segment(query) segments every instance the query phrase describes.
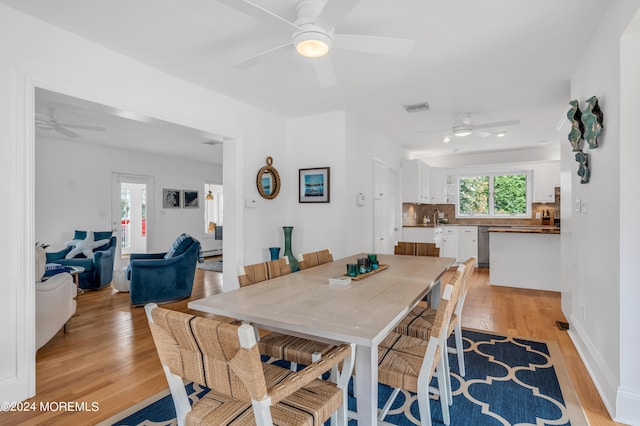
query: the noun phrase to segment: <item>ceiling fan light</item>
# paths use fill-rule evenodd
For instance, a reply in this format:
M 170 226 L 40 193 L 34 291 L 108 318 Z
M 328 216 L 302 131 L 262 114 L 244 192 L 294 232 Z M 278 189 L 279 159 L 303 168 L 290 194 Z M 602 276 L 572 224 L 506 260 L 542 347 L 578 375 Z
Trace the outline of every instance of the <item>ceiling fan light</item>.
M 462 137 L 469 136 L 472 132 L 470 129 L 462 128 L 458 129 L 454 129 L 453 134 L 457 137 Z
M 297 34 L 294 38 L 295 47 L 297 52 L 304 57 L 313 58 L 324 56 L 329 52 L 331 45 L 331 39 L 327 34 L 314 31 L 308 31 Z

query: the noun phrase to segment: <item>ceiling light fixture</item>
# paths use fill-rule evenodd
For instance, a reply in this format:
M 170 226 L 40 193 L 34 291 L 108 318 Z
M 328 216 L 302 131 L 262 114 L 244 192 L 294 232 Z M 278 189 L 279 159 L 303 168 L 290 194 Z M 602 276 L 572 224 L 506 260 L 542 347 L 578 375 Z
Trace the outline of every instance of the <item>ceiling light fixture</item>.
M 497 137 L 501 137 L 500 138 L 505 136 L 506 134 L 506 132 L 500 132 L 496 134 Z
M 465 128 L 454 128 L 453 131 L 454 136 L 459 137 L 465 137 L 471 135 L 472 131 L 471 129 Z
M 449 143 L 451 139 L 450 140 L 450 136 L 449 138 L 448 136 L 444 138 L 443 141 L 445 143 Z
M 304 57 L 313 58 L 321 57 L 325 55 L 329 52 L 332 42 L 332 40 L 330 36 L 324 32 L 311 30 L 298 33 L 294 37 L 294 42 L 297 52 Z

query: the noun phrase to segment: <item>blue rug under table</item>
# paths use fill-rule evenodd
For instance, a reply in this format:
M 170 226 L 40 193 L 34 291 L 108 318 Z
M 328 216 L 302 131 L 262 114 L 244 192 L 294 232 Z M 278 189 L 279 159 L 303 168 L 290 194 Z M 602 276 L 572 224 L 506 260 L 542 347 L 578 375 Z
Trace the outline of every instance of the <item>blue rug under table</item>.
M 588 424 L 573 388 L 557 345 L 553 342 L 545 342 L 510 337 L 471 330 L 463 329 L 466 374 L 463 379 L 459 374 L 456 355 L 449 354 L 452 380 L 453 404 L 450 408 L 451 425 L 497 426 L 512 425 L 541 425 L 580 426 Z M 99 425 L 147 425 L 151 424 L 176 425 L 173 401 L 167 390 L 107 420 Z M 417 394 L 402 390 L 383 421 L 396 425 L 420 425 Z M 443 425 L 440 403 L 433 395 L 430 400 L 432 425 Z M 207 388 L 188 382 L 186 389 L 192 404 L 208 392 Z M 379 408 L 383 406 L 392 390 L 389 386 L 378 384 Z M 357 403 L 349 384 L 349 410 L 356 411 Z M 269 360 L 288 369 L 288 362 Z M 349 420 L 349 426 L 358 424 L 356 420 Z M 448 343 L 453 347 L 453 339 Z

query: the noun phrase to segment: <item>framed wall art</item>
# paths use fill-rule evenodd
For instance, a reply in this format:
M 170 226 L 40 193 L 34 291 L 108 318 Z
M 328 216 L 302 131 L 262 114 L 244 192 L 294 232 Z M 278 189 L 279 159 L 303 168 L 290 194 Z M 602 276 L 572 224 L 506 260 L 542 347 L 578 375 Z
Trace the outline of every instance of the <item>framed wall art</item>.
M 299 169 L 299 203 L 330 203 L 330 167 L 323 167 L 321 168 L 313 168 Z
M 163 188 L 163 208 L 181 208 L 181 191 L 176 189 L 171 189 Z
M 199 206 L 199 195 L 197 190 L 184 190 L 182 191 L 183 199 L 183 208 L 198 208 Z

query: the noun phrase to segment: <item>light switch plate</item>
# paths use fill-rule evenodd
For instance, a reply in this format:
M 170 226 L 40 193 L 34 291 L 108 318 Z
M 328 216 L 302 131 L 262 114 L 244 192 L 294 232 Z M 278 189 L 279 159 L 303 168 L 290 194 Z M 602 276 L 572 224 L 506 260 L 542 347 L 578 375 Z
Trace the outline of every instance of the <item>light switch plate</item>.
M 581 213 L 586 214 L 587 212 L 587 208 L 586 201 L 585 199 L 581 199 L 580 209 Z
M 575 210 L 576 212 L 580 212 L 581 210 L 581 201 L 580 199 L 576 199 L 575 202 Z
M 541 214 L 540 212 L 536 212 L 535 216 L 537 220 L 538 219 L 541 219 Z

